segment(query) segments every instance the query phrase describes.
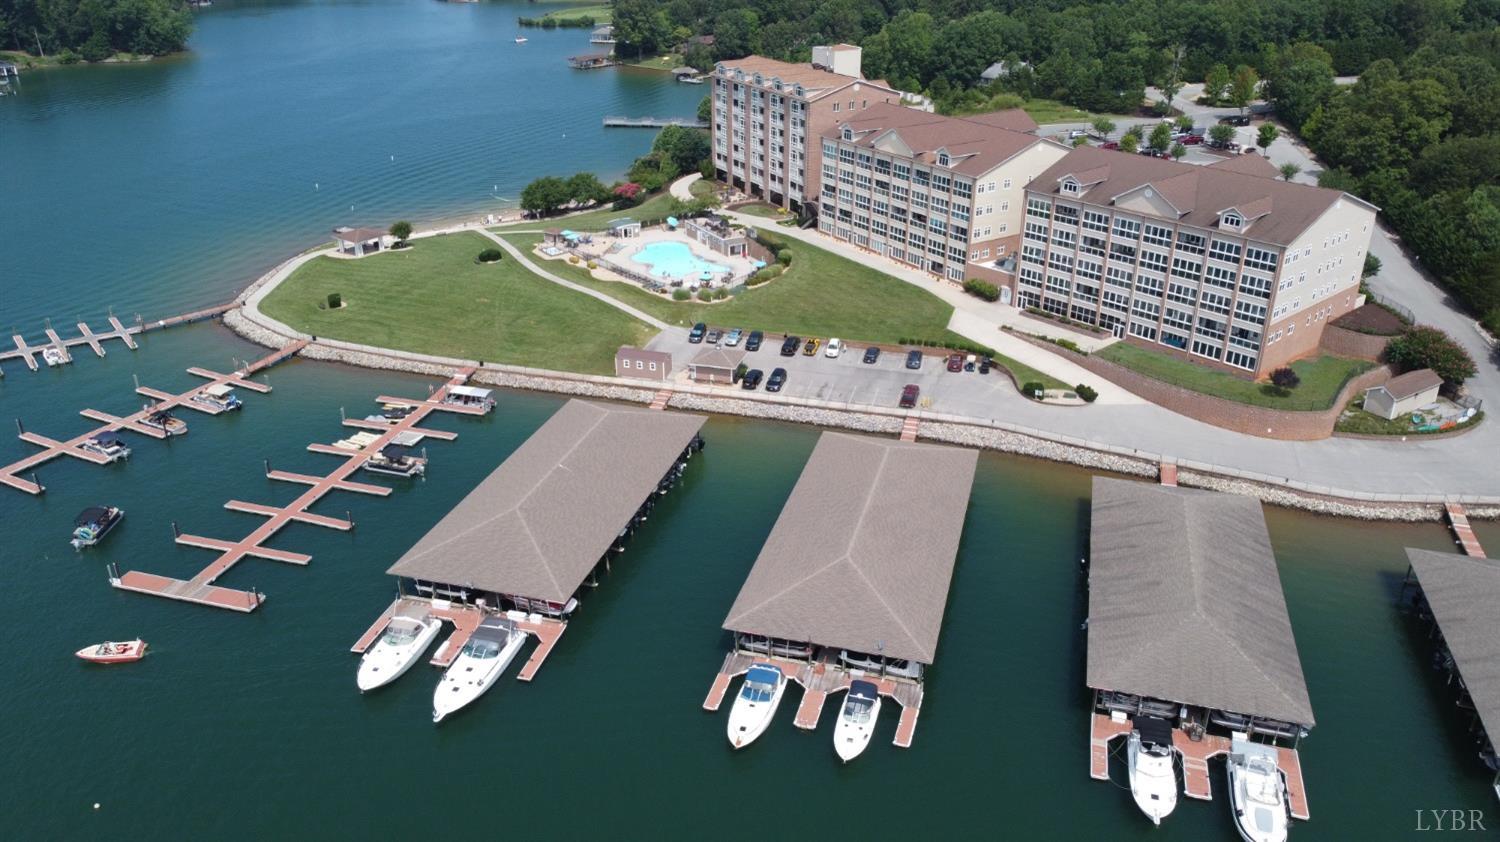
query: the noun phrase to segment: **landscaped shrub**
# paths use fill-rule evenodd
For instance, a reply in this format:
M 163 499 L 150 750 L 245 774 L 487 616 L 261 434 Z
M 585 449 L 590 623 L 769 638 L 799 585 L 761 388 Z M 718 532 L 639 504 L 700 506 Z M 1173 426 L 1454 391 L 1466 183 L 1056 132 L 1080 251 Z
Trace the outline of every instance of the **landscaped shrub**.
M 1300 377 L 1291 367 L 1281 367 L 1274 370 L 1271 374 L 1271 381 L 1274 386 L 1283 393 L 1288 393 L 1300 384 Z
M 587 269 L 594 270 L 598 268 L 597 261 L 590 260 L 587 264 Z
M 964 281 L 963 286 L 964 291 L 984 300 L 993 302 L 999 300 L 1000 294 L 999 288 L 995 284 L 978 279 L 971 278 Z
M 1084 384 L 1077 384 L 1074 390 L 1085 402 L 1091 403 L 1095 401 L 1098 395 L 1097 391 L 1091 387 Z
M 1086 356 L 1086 352 L 1075 342 L 1069 339 L 1063 338 L 1054 338 L 1051 341 L 1058 346 Z
M 497 248 L 487 248 L 480 252 L 476 258 L 476 262 L 481 263 L 491 263 L 500 261 L 503 257 L 503 252 Z M 569 258 L 574 260 L 575 263 L 577 258 Z
M 697 300 L 705 302 L 711 302 L 714 298 L 713 290 L 706 288 L 700 288 L 697 293 Z
M 1431 368 L 1450 387 L 1456 387 L 1476 373 L 1475 363 L 1466 350 L 1444 332 L 1436 328 L 1425 326 L 1418 326 L 1391 340 L 1386 347 L 1386 358 L 1404 372 L 1424 368 Z
M 577 265 L 580 261 L 579 257 L 575 255 L 569 255 L 567 259 L 570 264 Z
M 687 289 L 677 288 L 672 293 L 672 297 L 674 301 L 686 301 L 691 297 L 691 293 Z
M 327 297 L 327 305 L 329 309 L 339 309 L 342 305 L 341 294 L 336 292 L 334 293 L 330 293 Z
M 791 249 L 782 249 L 776 256 L 776 260 L 781 266 L 785 267 L 790 265 L 792 261 L 793 253 Z
M 1022 385 L 1021 390 L 1025 396 L 1039 399 L 1044 392 L 1046 388 L 1044 384 L 1038 381 L 1029 381 Z

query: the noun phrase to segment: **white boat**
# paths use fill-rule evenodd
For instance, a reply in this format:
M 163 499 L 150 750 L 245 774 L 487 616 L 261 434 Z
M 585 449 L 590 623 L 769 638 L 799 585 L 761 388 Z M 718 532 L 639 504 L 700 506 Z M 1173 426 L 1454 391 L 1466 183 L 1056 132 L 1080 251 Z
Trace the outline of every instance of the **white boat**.
M 97 545 L 123 518 L 124 510 L 113 506 L 93 506 L 85 509 L 77 516 L 70 543 L 75 549 L 79 550 Z
M 434 694 L 433 707 L 433 723 L 439 723 L 446 717 L 475 700 L 491 687 L 520 650 L 526 635 L 507 619 L 494 618 L 485 620 L 469 639 L 454 662 L 447 669 Z
M 1278 753 L 1275 748 L 1250 742 L 1237 733 L 1231 743 L 1231 751 L 1227 763 L 1231 806 L 1240 836 L 1247 842 L 1284 842 L 1288 835 L 1288 811 L 1284 779 L 1278 766 Z
M 197 404 L 222 411 L 238 410 L 243 406 L 240 399 L 234 392 L 232 387 L 226 384 L 217 384 L 208 387 L 192 397 L 191 401 Z
M 441 629 L 441 619 L 430 616 L 421 618 L 397 617 L 391 620 L 378 640 L 362 656 L 357 676 L 357 685 L 361 693 L 372 690 L 394 681 L 418 661 Z
M 375 473 L 408 478 L 423 475 L 427 461 L 425 457 L 413 455 L 410 447 L 397 444 L 387 444 L 378 452 L 369 456 L 362 465 L 362 469 Z
M 87 439 L 79 445 L 80 449 L 106 457 L 110 463 L 128 458 L 132 451 L 121 439 L 118 434 L 112 431 L 103 431 Z
M 755 663 L 749 669 L 730 712 L 727 730 L 728 739 L 736 750 L 756 740 L 767 728 L 785 692 L 787 681 L 785 674 L 776 666 L 766 663 Z
M 1165 719 L 1143 716 L 1135 719 L 1135 729 L 1129 734 L 1127 750 L 1130 789 L 1137 806 L 1157 825 L 1175 809 L 1178 788 L 1172 742 L 1172 727 Z
M 514 40 L 516 44 L 524 44 L 528 42 L 528 38 L 521 36 L 523 37 L 516 37 Z
M 143 426 L 155 428 L 160 430 L 168 436 L 173 436 L 186 434 L 188 430 L 187 424 L 173 415 L 169 409 L 164 409 L 149 412 L 140 422 Z M 151 406 L 147 406 L 142 408 L 150 411 Z
M 492 410 L 496 404 L 492 390 L 460 385 L 449 387 L 442 402 L 447 404 L 481 408 L 486 413 Z
M 834 741 L 836 752 L 842 761 L 849 762 L 861 754 L 869 744 L 877 721 L 881 706 L 881 698 L 877 686 L 871 682 L 863 680 L 853 680 L 851 684 L 834 731 Z
M 54 346 L 48 346 L 42 350 L 41 355 L 43 359 L 49 367 L 56 366 L 66 363 L 67 359 L 61 350 Z

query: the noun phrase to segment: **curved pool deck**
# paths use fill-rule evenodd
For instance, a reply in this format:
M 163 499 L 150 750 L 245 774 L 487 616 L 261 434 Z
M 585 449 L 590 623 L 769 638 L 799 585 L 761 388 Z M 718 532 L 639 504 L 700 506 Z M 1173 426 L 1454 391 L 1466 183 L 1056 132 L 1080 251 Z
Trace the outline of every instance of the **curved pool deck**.
M 730 266 L 705 260 L 697 255 L 687 243 L 668 240 L 662 240 L 646 244 L 633 252 L 629 258 L 632 262 L 648 266 L 653 277 L 695 279 L 706 272 L 716 275 L 730 274 L 733 270 Z

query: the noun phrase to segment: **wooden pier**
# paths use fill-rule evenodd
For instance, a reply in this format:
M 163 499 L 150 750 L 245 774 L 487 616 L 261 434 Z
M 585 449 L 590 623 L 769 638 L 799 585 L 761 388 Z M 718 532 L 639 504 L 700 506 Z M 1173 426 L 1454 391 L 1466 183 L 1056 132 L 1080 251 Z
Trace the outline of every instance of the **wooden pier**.
M 900 440 L 906 442 L 913 442 L 917 441 L 920 424 L 920 418 L 914 414 L 909 414 L 904 419 L 902 428 L 900 432 Z
M 662 411 L 666 409 L 675 391 L 669 388 L 662 388 L 654 396 L 649 408 L 653 410 Z
M 671 126 L 678 126 L 690 128 L 706 129 L 710 126 L 706 121 L 702 121 L 695 118 L 664 118 L 648 117 L 634 118 L 622 116 L 605 116 L 603 120 L 603 127 L 644 128 L 661 128 Z
M 430 660 L 431 665 L 442 667 L 451 665 L 473 633 L 490 612 L 473 605 L 409 596 L 402 596 L 397 598 L 351 648 L 352 653 L 362 654 L 373 644 L 391 621 L 399 616 L 420 620 L 433 615 L 453 624 L 454 630 Z M 566 622 L 550 618 L 507 611 L 506 616 L 522 631 L 537 638 L 538 643 L 517 675 L 517 681 L 531 681 L 566 629 Z
M 70 349 L 87 346 L 98 357 L 107 356 L 103 341 L 118 340 L 131 350 L 139 348 L 134 336 L 150 331 L 217 317 L 237 306 L 233 301 L 212 307 L 153 322 L 145 322 L 137 315 L 135 325 L 126 326 L 114 315 L 108 316 L 109 330 L 96 332 L 84 321 L 77 322 L 78 336 L 62 337 L 48 324 L 44 330 L 48 341 L 35 344 L 29 343 L 24 336 L 18 334 L 11 337 L 14 348 L 0 352 L 0 362 L 8 360 L 22 360 L 33 373 L 41 368 L 36 358 L 48 349 L 55 349 L 62 357 L 62 365 L 74 362 Z M 5 372 L 0 367 L 0 378 Z
M 194 398 L 208 389 L 220 385 L 228 385 L 262 393 L 270 392 L 271 387 L 247 379 L 252 375 L 294 354 L 308 343 L 300 339 L 233 373 L 224 374 L 197 367 L 188 369 L 189 373 L 206 378 L 208 382 L 176 395 L 154 390 L 139 390 L 158 399 L 157 404 L 125 417 L 118 417 L 92 409 L 81 410 L 82 416 L 101 422 L 101 426 L 66 441 L 57 441 L 23 430 L 19 431 L 20 439 L 42 447 L 42 451 L 0 469 L 0 483 L 33 494 L 42 494 L 45 487 L 33 479 L 25 479 L 21 474 L 31 472 L 39 465 L 64 455 L 100 464 L 108 462 L 106 458 L 82 449 L 81 444 L 100 433 L 126 430 L 160 439 L 166 437 L 162 431 L 139 423 L 153 412 L 186 406 L 204 411 L 210 410 L 193 402 Z
M 415 409 L 404 418 L 387 426 L 381 435 L 361 450 L 335 451 L 345 462 L 327 475 L 318 476 L 268 469 L 266 476 L 274 480 L 306 484 L 310 488 L 286 506 L 274 507 L 231 499 L 225 508 L 265 516 L 267 521 L 238 542 L 180 534 L 176 535 L 177 543 L 217 551 L 221 555 L 191 579 L 182 580 L 136 571 L 111 576 L 110 583 L 117 588 L 178 600 L 248 612 L 259 606 L 264 598 L 260 593 L 230 590 L 212 583 L 247 556 L 295 564 L 308 564 L 311 556 L 265 547 L 264 543 L 290 523 L 298 522 L 344 530 L 354 527 L 350 521 L 313 514 L 307 510 L 330 492 L 337 490 L 383 496 L 390 494 L 390 488 L 348 480 L 368 458 L 401 435 L 417 429 L 417 424 L 431 412 L 438 410 L 471 415 L 484 414 L 483 408 L 441 402 L 449 389 L 465 383 L 475 370 L 471 366 L 460 370 L 427 400 L 415 400 L 381 397 L 382 402 L 409 405 Z M 451 661 L 478 622 L 465 631 L 467 614 L 451 617 L 463 638 L 439 651 Z M 285 356 L 286 348 L 276 354 Z
M 1470 524 L 1464 507 L 1457 503 L 1448 502 L 1445 506 L 1446 514 L 1450 526 L 1455 535 L 1456 541 L 1467 555 L 1479 558 L 1487 558 L 1484 550 L 1478 540 Z
M 1159 476 L 1159 481 L 1162 486 L 1175 487 L 1178 485 L 1178 465 L 1174 462 L 1163 461 L 1160 463 Z

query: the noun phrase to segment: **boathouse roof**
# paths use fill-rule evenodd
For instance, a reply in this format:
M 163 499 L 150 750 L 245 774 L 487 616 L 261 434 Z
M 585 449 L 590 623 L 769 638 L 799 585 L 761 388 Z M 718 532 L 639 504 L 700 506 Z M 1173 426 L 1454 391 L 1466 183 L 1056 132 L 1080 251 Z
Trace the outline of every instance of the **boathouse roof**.
M 933 663 L 977 459 L 977 451 L 828 432 L 821 436 L 723 625 L 731 631 L 807 642 L 929 664 Z
M 1088 592 L 1087 685 L 1094 689 L 1128 693 L 1311 727 L 1314 719 L 1260 502 L 1250 497 L 1101 477 L 1093 478 Z
M 461 587 L 563 603 L 572 596 L 707 420 L 703 416 L 655 411 L 573 399 L 561 408 L 389 569 L 391 574 Z
M 1406 553 L 1432 614 L 1485 729 L 1492 738 L 1500 739 L 1500 562 L 1491 559 L 1408 548 Z

